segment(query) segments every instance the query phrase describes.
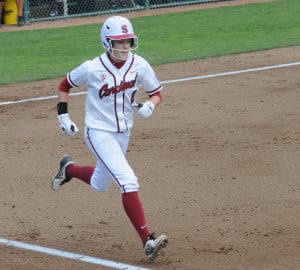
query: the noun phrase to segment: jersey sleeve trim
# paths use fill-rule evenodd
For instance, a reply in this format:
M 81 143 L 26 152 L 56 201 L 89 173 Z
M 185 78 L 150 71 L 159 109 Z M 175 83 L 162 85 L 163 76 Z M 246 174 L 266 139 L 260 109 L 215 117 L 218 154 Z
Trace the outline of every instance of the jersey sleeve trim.
M 67 76 L 68 83 L 73 87 L 80 87 L 74 83 L 70 77 L 70 73 L 68 73 Z
M 156 96 L 161 99 L 160 100 L 162 99 L 161 93 L 159 92 L 154 93 L 156 94 L 149 95 L 150 98 L 154 96 Z
M 155 89 L 151 91 L 147 91 L 148 96 L 152 96 L 161 91 L 163 87 L 162 86 L 161 84 L 160 86 Z

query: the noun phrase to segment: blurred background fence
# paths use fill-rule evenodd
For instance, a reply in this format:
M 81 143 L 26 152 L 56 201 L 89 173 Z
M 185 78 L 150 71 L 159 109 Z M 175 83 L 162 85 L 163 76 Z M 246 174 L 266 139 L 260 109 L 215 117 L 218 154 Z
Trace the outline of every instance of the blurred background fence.
M 61 19 L 72 17 L 80 17 L 104 14 L 126 12 L 142 10 L 186 5 L 192 5 L 204 3 L 211 3 L 216 2 L 227 1 L 229 0 L 24 0 L 24 18 L 26 23 L 31 22 L 52 20 Z

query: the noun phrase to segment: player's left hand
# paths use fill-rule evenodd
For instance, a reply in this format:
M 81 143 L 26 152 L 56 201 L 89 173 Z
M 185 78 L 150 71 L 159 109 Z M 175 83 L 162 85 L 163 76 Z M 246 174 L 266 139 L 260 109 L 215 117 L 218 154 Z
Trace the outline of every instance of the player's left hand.
M 155 107 L 155 106 L 151 101 L 147 101 L 138 105 L 143 105 L 139 108 L 138 113 L 138 115 L 143 118 L 146 118 L 151 116 Z

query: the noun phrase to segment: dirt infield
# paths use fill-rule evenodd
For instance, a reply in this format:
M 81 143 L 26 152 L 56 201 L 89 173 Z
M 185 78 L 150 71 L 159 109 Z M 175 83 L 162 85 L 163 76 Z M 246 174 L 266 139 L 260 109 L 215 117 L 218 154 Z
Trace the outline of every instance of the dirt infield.
M 97 193 L 75 178 L 59 192 L 51 192 L 50 183 L 61 155 L 68 153 L 80 164 L 94 164 L 95 160 L 86 147 L 83 139 L 84 95 L 70 97 L 70 114 L 81 130 L 73 139 L 60 133 L 56 116 L 56 99 L 0 106 L 1 127 L 1 172 L 0 192 L 1 200 L 0 213 L 1 219 L 0 238 L 9 239 L 124 263 L 152 269 L 227 270 L 295 270 L 300 268 L 300 181 L 300 106 L 299 65 L 274 69 L 164 84 L 163 102 L 150 119 L 143 120 L 136 118 L 128 154 L 128 158 L 140 180 L 140 193 L 150 228 L 158 234 L 166 233 L 170 240 L 166 253 L 152 263 L 146 261 L 139 238 L 124 213 L 118 189 L 114 185 L 108 193 Z M 287 48 L 159 66 L 155 67 L 158 77 L 163 81 L 300 61 L 300 47 Z M 84 269 L 89 270 L 110 268 L 6 246 L 0 243 L 0 270 Z M 12 85 L 0 86 L 0 102 L 44 96 L 55 95 L 60 78 L 51 80 Z
M 140 179 L 141 187 L 140 191 L 150 226 L 157 233 L 165 233 L 171 238 L 166 254 L 153 263 L 146 262 L 138 237 L 123 212 L 118 190 L 114 187 L 107 193 L 96 193 L 77 180 L 71 182 L 60 192 L 51 192 L 50 180 L 57 167 L 57 161 L 65 152 L 72 155 L 79 164 L 94 164 L 94 160 L 87 150 L 81 134 L 71 139 L 59 133 L 56 117 L 56 99 L 0 107 L 2 128 L 1 132 L 1 163 L 2 179 L 0 188 L 1 200 L 1 237 L 145 267 L 152 269 L 262 269 L 300 269 L 299 191 L 300 116 L 299 101 L 299 66 L 229 76 L 164 85 L 164 100 L 151 119 L 143 120 L 137 118 L 128 154 L 129 159 Z M 300 58 L 300 46 L 263 52 L 210 59 L 155 67 L 160 79 L 165 80 L 292 62 Z M 0 270 L 26 269 L 107 269 L 102 267 L 0 245 Z M 59 79 L 53 80 L 0 87 L 2 100 L 54 94 Z M 70 112 L 82 131 L 84 96 L 71 97 Z

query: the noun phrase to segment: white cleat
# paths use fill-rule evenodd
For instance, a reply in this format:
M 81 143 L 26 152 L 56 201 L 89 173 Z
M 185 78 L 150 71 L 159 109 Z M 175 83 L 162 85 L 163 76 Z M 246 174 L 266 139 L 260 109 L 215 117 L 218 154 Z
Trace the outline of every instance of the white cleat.
M 156 238 L 153 233 L 150 235 L 149 235 L 145 244 L 144 249 L 146 255 L 148 259 L 148 260 L 152 261 L 159 255 L 161 250 L 166 247 L 168 243 L 168 239 L 166 235 L 162 235 Z

